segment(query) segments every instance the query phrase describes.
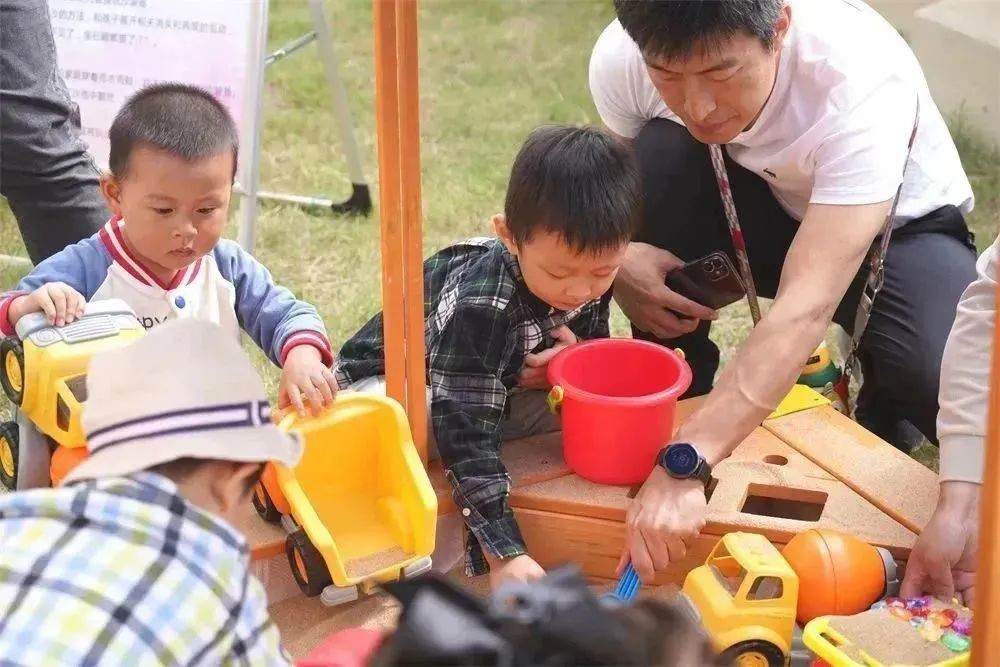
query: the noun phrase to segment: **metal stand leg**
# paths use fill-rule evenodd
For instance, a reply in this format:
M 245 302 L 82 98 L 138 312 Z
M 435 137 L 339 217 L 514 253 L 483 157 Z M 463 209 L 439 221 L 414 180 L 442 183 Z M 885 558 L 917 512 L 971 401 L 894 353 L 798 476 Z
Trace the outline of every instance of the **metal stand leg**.
M 15 417 L 19 432 L 18 455 L 17 490 L 44 488 L 50 486 L 50 468 L 51 454 L 48 438 L 35 427 L 19 409 Z
M 266 68 L 264 57 L 267 43 L 268 21 L 268 2 L 263 2 L 260 9 L 257 46 L 258 52 L 253 55 L 255 62 L 261 62 L 250 98 L 253 116 L 256 121 L 254 125 L 256 131 L 251 134 L 249 148 L 250 158 L 246 164 L 246 183 L 240 212 L 241 218 L 238 237 L 239 244 L 248 252 L 252 252 L 256 241 L 256 227 L 260 173 L 260 159 L 262 143 L 263 100 Z

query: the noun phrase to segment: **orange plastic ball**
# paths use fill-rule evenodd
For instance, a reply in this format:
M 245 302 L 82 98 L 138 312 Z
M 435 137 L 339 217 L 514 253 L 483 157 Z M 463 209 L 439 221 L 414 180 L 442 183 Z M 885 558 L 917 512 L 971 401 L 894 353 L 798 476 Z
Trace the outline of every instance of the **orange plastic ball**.
M 804 625 L 815 618 L 827 615 L 852 615 L 865 611 L 885 593 L 885 567 L 877 549 L 853 536 L 828 529 L 811 529 L 795 536 L 783 549 L 783 555 L 799 578 L 797 617 L 799 624 Z

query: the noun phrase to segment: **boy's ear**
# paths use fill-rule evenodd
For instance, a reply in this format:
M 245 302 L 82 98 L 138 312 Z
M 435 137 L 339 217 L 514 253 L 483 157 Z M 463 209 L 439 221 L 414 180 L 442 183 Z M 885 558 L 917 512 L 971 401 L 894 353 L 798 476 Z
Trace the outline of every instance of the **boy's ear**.
M 213 499 L 218 506 L 221 514 L 227 514 L 239 507 L 249 502 L 253 489 L 252 481 L 260 467 L 260 463 L 248 463 L 224 462 L 224 471 L 220 471 L 211 482 Z
M 113 174 L 109 172 L 102 173 L 100 184 L 100 188 L 108 206 L 115 217 L 122 217 L 121 202 L 121 195 L 120 186 Z
M 517 244 L 508 224 L 506 218 L 503 214 L 497 214 L 492 217 L 492 222 L 496 234 L 506 248 L 512 255 L 517 256 Z

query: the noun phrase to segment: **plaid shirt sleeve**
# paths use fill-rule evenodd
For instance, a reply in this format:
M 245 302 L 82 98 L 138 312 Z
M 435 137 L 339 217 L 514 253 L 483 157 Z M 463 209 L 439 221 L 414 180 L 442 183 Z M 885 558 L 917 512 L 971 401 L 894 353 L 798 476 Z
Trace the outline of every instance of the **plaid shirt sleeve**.
M 512 483 L 499 455 L 507 389 L 502 379 L 505 370 L 514 360 L 514 347 L 509 318 L 503 310 L 490 304 L 478 304 L 458 305 L 429 347 L 428 371 L 432 393 L 431 418 L 435 436 L 448 479 L 453 488 L 453 496 L 472 534 L 467 543 L 467 572 L 471 575 L 483 574 L 489 569 L 482 552 L 483 548 L 502 559 L 525 553 L 525 546 L 508 501 Z
M 274 624 L 267 609 L 267 600 L 265 592 L 257 579 L 248 575 L 246 591 L 241 610 L 234 629 L 234 642 L 230 659 L 235 664 L 254 666 L 258 665 L 283 666 L 292 664 L 291 657 L 282 646 L 278 629 Z

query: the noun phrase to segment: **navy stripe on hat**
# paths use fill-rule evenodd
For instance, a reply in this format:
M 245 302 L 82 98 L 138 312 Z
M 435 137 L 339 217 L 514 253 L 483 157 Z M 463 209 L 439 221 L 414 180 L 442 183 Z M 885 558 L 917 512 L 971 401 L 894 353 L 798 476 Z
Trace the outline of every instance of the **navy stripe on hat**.
M 224 404 L 163 412 L 145 417 L 127 420 L 98 429 L 87 435 L 87 446 L 90 454 L 112 446 L 139 440 L 179 434 L 205 432 L 223 429 L 257 427 L 270 423 L 270 406 L 266 400 Z

